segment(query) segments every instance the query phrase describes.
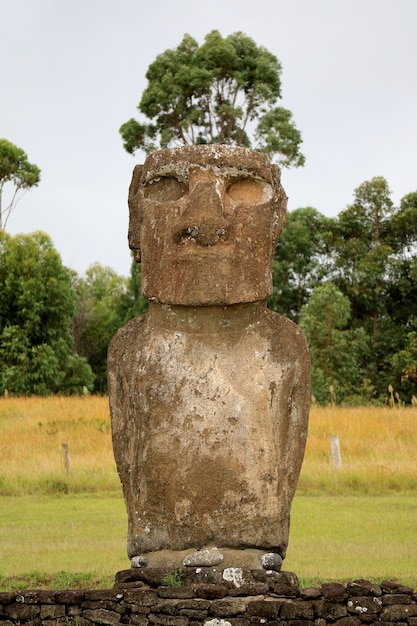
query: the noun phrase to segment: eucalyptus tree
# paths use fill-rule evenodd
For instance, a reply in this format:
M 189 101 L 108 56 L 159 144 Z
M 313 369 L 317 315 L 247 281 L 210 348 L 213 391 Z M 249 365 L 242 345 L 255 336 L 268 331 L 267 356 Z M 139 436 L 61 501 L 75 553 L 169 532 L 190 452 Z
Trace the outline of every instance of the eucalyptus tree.
M 5 139 L 0 139 L 0 230 L 6 227 L 9 216 L 15 207 L 19 198 L 19 192 L 23 192 L 34 186 L 37 186 L 40 180 L 40 169 L 35 165 L 29 162 L 26 154 L 24 151 Z M 4 187 L 9 182 L 13 188 L 11 198 L 6 206 L 2 204 Z
M 126 150 L 132 154 L 140 148 L 148 153 L 159 147 L 172 147 L 177 145 L 219 143 L 250 147 L 269 154 L 283 167 L 302 166 L 306 160 L 299 150 L 302 140 L 300 131 L 296 128 L 290 110 L 275 106 L 281 95 L 281 64 L 273 54 L 240 31 L 223 38 L 217 30 L 213 30 L 205 38 L 204 43 L 200 47 L 194 38 L 186 34 L 176 49 L 168 49 L 159 55 L 149 67 L 146 74 L 148 83 L 138 106 L 139 110 L 148 121 L 138 121 L 132 118 L 121 126 L 120 131 Z

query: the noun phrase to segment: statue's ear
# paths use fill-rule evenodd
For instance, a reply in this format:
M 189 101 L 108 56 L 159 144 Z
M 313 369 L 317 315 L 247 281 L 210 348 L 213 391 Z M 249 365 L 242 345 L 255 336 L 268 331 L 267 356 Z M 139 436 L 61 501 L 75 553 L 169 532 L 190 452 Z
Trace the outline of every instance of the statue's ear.
M 279 236 L 285 224 L 287 209 L 287 203 L 288 199 L 284 190 L 281 184 L 281 173 L 280 169 L 276 164 L 272 164 L 271 167 L 272 178 L 274 197 L 275 216 L 273 228 L 273 233 L 274 251 L 279 238 Z
M 142 165 L 136 165 L 134 169 L 129 189 L 128 201 L 129 209 L 129 219 L 128 238 L 129 248 L 133 251 L 135 260 L 139 263 L 141 259 L 140 244 L 141 209 L 141 202 L 140 185 L 143 167 Z

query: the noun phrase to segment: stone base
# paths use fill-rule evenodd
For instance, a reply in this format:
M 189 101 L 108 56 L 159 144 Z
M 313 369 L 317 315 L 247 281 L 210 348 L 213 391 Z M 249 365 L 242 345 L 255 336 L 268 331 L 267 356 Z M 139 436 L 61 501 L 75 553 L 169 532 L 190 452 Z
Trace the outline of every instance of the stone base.
M 282 563 L 282 559 L 278 553 L 266 553 L 265 550 L 253 549 L 235 550 L 237 549 L 208 547 L 200 550 L 190 550 L 178 551 L 164 550 L 152 552 L 136 556 L 131 559 L 132 568 L 164 568 L 168 569 L 194 567 L 209 567 L 218 566 L 222 569 L 233 568 L 243 568 L 252 570 L 261 569 L 280 571 Z
M 146 567 L 119 571 L 115 577 L 115 588 L 121 588 L 144 587 L 157 589 L 163 586 L 164 590 L 163 597 L 217 597 L 266 594 L 272 592 L 290 596 L 297 596 L 299 592 L 299 580 L 294 572 L 277 572 L 260 569 L 252 569 L 233 567 L 226 568 L 220 567 L 187 567 L 179 569 L 155 568 Z M 178 574 L 178 579 L 174 583 L 174 574 Z
M 286 572 L 268 574 L 265 570 L 242 570 L 244 585 L 238 588 L 229 580 L 224 580 L 223 573 L 215 568 L 186 568 L 180 586 L 168 586 L 162 581 L 166 573 L 163 569 L 138 568 L 120 572 L 116 576 L 116 583 L 113 589 L 88 590 L 29 590 L 0 593 L 0 623 L 9 626 L 51 624 L 134 624 L 141 626 L 252 626 L 264 624 L 271 626 L 386 626 L 394 624 L 398 626 L 417 626 L 417 593 L 411 588 L 386 580 L 380 584 L 358 579 L 343 585 L 337 582 L 323 584 L 319 587 L 300 589 L 294 573 Z

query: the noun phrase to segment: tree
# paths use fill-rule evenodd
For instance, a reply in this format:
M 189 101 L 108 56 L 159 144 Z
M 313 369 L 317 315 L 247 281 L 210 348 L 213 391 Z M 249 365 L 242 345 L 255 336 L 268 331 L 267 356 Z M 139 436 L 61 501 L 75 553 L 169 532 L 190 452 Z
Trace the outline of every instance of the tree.
M 281 234 L 277 245 L 273 263 L 273 293 L 267 302 L 270 308 L 288 317 L 297 323 L 302 306 L 306 303 L 314 287 L 322 282 L 328 271 L 328 262 L 329 244 L 334 222 L 333 218 L 327 218 L 312 207 L 298 208 L 288 214 L 285 226 Z
M 335 232 L 335 282 L 351 301 L 353 318 L 368 325 L 368 332 L 375 335 L 383 310 L 383 296 L 388 262 L 394 251 L 385 237 L 390 219 L 395 211 L 390 196 L 391 192 L 385 178 L 379 176 L 363 183 L 355 190 L 355 199 L 353 204 L 339 214 Z
M 71 324 L 71 331 L 74 338 L 74 345 L 77 353 L 87 360 L 95 376 L 94 385 L 95 391 L 102 393 L 107 393 L 107 351 L 110 340 L 125 320 L 120 318 L 119 307 L 120 300 L 125 298 L 127 287 L 127 278 L 118 275 L 112 268 L 93 263 L 87 270 L 84 277 L 74 276 L 73 282 L 78 298 L 78 310 Z
M 142 314 L 147 312 L 148 308 L 148 300 L 142 295 L 141 288 L 141 264 L 136 262 L 132 257 L 131 272 L 127 285 L 127 290 L 119 297 L 116 307 L 116 312 L 120 327 L 121 326 L 131 319 Z
M 0 230 L 0 394 L 7 392 L 12 395 L 47 395 L 52 393 L 71 394 L 93 389 L 93 375 L 86 361 L 73 350 L 73 341 L 70 330 L 71 320 L 75 312 L 76 300 L 75 293 L 71 286 L 71 273 L 63 264 L 48 235 L 40 231 L 27 235 L 11 236 Z
M 367 350 L 367 341 L 365 332 L 361 329 L 352 330 L 348 328 L 348 322 L 350 318 L 350 305 L 349 300 L 333 283 L 328 282 L 315 287 L 308 301 L 301 310 L 300 319 L 300 325 L 305 332 L 309 343 L 312 367 L 312 393 L 321 404 L 331 399 L 330 395 L 334 393 L 338 400 L 344 400 L 353 395 L 357 396 L 361 394 L 361 389 L 364 385 L 365 379 L 362 362 Z
M 398 209 L 391 201 L 388 181 L 379 176 L 361 184 L 356 190 L 353 204 L 340 213 L 334 224 L 329 277 L 349 300 L 351 312 L 350 329 L 362 329 L 368 337 L 368 353 L 364 362 L 365 378 L 373 383 L 374 399 L 383 400 L 386 396 L 387 385 L 392 384 L 398 389 L 401 384 L 400 370 L 392 367 L 392 357 L 403 350 L 409 333 L 415 331 L 417 320 L 415 306 L 417 295 L 416 281 L 417 273 L 417 193 L 410 193 L 402 199 Z
M 410 401 L 413 395 L 417 397 L 417 332 L 414 331 L 407 334 L 407 336 L 404 348 L 393 355 L 391 359 L 391 363 L 393 368 L 393 377 L 396 383 L 395 387 L 401 394 L 401 399 Z
M 29 163 L 26 153 L 24 151 L 5 139 L 0 139 L 0 230 L 6 227 L 9 216 L 15 207 L 19 198 L 19 192 L 25 191 L 34 186 L 37 186 L 40 180 L 40 170 L 36 165 Z M 5 208 L 2 207 L 3 190 L 6 183 L 10 183 L 15 187 L 11 199 Z
M 275 56 L 240 31 L 224 38 L 214 29 L 207 36 L 201 46 L 187 33 L 177 48 L 167 50 L 158 56 L 148 69 L 146 76 L 148 83 L 137 108 L 150 122 L 139 122 L 132 118 L 121 126 L 120 131 L 126 150 L 132 154 L 139 148 L 148 153 L 159 147 L 168 147 L 176 145 L 218 143 L 252 147 L 249 131 L 259 119 L 258 125 L 254 129 L 255 149 L 275 156 L 282 167 L 302 166 L 306 160 L 300 152 L 301 134 L 295 127 L 290 110 L 273 106 L 281 96 L 281 64 Z

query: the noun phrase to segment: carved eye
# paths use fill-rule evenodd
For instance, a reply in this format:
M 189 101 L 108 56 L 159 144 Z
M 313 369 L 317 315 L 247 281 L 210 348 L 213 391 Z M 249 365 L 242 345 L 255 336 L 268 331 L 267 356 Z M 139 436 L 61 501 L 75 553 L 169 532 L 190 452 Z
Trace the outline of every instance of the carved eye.
M 188 192 L 188 185 L 180 181 L 175 176 L 161 176 L 150 181 L 145 185 L 144 192 L 144 197 L 163 203 L 178 200 Z
M 243 178 L 231 183 L 227 190 L 227 194 L 234 202 L 247 204 L 250 205 L 255 205 L 270 199 L 272 195 L 272 189 L 269 183 L 263 181 L 250 178 Z

